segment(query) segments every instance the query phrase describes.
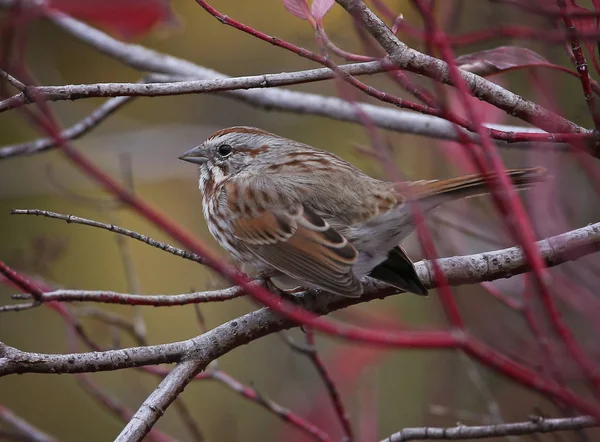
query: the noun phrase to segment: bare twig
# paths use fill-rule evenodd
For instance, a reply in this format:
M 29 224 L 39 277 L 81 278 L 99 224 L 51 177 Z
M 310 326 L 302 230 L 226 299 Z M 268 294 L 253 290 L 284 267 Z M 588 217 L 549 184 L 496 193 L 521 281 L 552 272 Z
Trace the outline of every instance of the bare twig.
M 5 406 L 0 404 L 0 420 L 18 430 L 19 436 L 24 436 L 25 440 L 35 442 L 57 442 L 57 439 L 46 434 L 15 414 Z
M 480 370 L 474 362 L 461 353 L 460 358 L 468 377 L 477 390 L 487 409 L 491 421 L 495 424 L 505 424 L 504 419 L 499 405 L 493 394 L 484 380 Z M 507 435 L 507 440 L 514 442 L 521 440 L 517 437 Z
M 261 406 L 277 416 L 282 420 L 309 435 L 312 439 L 323 442 L 327 441 L 331 441 L 329 435 L 319 428 L 292 412 L 288 409 L 259 394 L 256 390 L 249 387 L 241 383 L 226 373 L 221 370 L 213 370 L 210 374 L 210 378 L 220 382 L 237 393 Z
M 71 223 L 80 224 L 103 229 L 127 236 L 180 257 L 189 260 L 200 263 L 204 262 L 202 256 L 183 250 L 173 246 L 153 239 L 133 231 L 113 225 L 70 215 L 66 215 L 43 210 L 31 209 L 13 209 L 10 214 L 17 215 L 31 215 L 42 216 L 50 218 L 59 219 Z
M 469 284 L 509 277 L 529 270 L 522 251 L 519 246 L 495 251 L 466 256 L 437 259 L 438 264 L 451 285 Z M 165 295 L 145 296 L 112 292 L 92 291 L 74 291 L 60 290 L 53 292 L 39 294 L 37 299 L 47 302 L 51 300 L 58 301 L 91 301 L 124 304 L 157 305 L 176 305 L 229 299 L 242 295 L 241 289 L 233 287 L 229 289 L 181 295 Z M 540 241 L 537 246 L 547 266 L 554 266 L 600 250 L 600 222 Z M 11 213 L 40 215 L 105 229 L 126 235 L 184 258 L 196 261 L 195 255 L 132 231 L 115 226 L 77 217 L 33 209 L 16 209 Z M 436 283 L 428 261 L 422 261 L 415 264 L 417 271 L 426 287 L 434 287 Z M 384 285 L 373 283 L 372 287 L 384 289 Z
M 11 98 L 0 103 L 0 112 L 17 108 L 23 105 L 31 103 L 29 96 L 35 96 L 36 101 L 52 101 L 75 100 L 98 97 L 132 97 L 139 96 L 150 97 L 230 91 L 240 89 L 271 88 L 326 80 L 334 78 L 336 74 L 329 67 L 316 69 L 274 74 L 265 74 L 243 77 L 216 79 L 179 81 L 163 83 L 144 84 L 134 83 L 104 83 L 57 86 L 29 86 L 26 92 L 22 92 Z M 378 61 L 343 65 L 338 68 L 346 74 L 359 75 L 373 74 L 397 68 L 385 59 Z
M 528 270 L 522 251 L 519 246 L 495 251 L 459 257 L 443 258 L 437 261 L 451 285 L 470 284 L 513 276 Z M 38 297 L 42 302 L 55 301 L 91 301 L 124 304 L 155 305 L 181 305 L 189 303 L 207 302 L 230 299 L 241 295 L 243 290 L 233 287 L 229 289 L 181 295 L 162 295 L 146 296 L 112 292 L 59 290 L 46 293 L 40 293 Z M 554 266 L 600 250 L 600 222 L 538 242 L 538 248 L 547 265 Z M 16 209 L 11 213 L 40 215 L 104 229 L 126 235 L 150 245 L 172 253 L 178 256 L 196 261 L 195 255 L 132 231 L 115 226 L 73 216 L 32 209 Z M 435 283 L 428 260 L 416 263 L 417 271 L 426 287 L 434 287 Z
M 72 140 L 77 139 L 92 130 L 107 118 L 126 104 L 132 101 L 135 97 L 117 97 L 108 100 L 86 117 L 72 126 L 62 131 L 61 137 L 66 140 Z M 43 152 L 57 146 L 57 141 L 53 138 L 41 138 L 34 141 L 4 147 L 0 148 L 0 159 L 8 157 L 33 154 Z
M 308 357 L 317 371 L 325 386 L 332 404 L 345 435 L 344 441 L 349 442 L 354 441 L 354 433 L 351 424 L 348 412 L 347 412 L 335 383 L 317 351 L 315 343 L 314 334 L 312 330 L 306 328 L 306 345 L 302 345 L 296 344 L 288 335 L 283 335 L 286 339 L 292 349 Z
M 65 302 L 91 302 L 111 304 L 150 306 L 158 307 L 163 306 L 177 306 L 202 303 L 225 301 L 239 297 L 244 294 L 244 290 L 237 286 L 224 289 L 217 290 L 174 295 L 143 295 L 106 291 L 66 290 L 57 290 L 44 293 L 41 299 L 42 304 L 54 301 Z M 9 305 L 4 307 L 24 306 L 19 309 L 8 308 L 4 311 L 19 311 L 27 308 L 36 307 L 39 303 L 35 304 L 31 303 L 23 304 Z M 14 295 L 15 299 L 29 298 L 27 294 Z
M 29 281 L 21 275 L 0 261 L 0 274 L 4 275 L 5 278 L 19 288 L 29 294 L 37 301 L 43 297 L 43 291 L 36 285 Z
M 82 373 L 75 376 L 76 379 L 81 388 L 93 399 L 125 423 L 130 422 L 132 418 L 133 414 L 132 410 L 123 405 L 118 399 L 108 393 L 89 378 L 89 375 Z M 148 439 L 157 442 L 174 442 L 174 439 L 153 427 L 149 432 Z
M 183 399 L 180 397 L 175 400 L 174 405 L 175 408 L 178 412 L 182 421 L 189 432 L 192 439 L 196 442 L 202 442 L 206 440 L 201 430 Z
M 578 417 L 568 418 L 548 419 L 533 417 L 531 421 L 493 425 L 475 426 L 470 426 L 460 425 L 455 427 L 443 428 L 426 427 L 416 428 L 407 428 L 386 438 L 381 442 L 403 442 L 415 440 L 468 440 L 507 436 L 527 435 L 560 431 L 573 430 L 595 427 L 599 426 L 597 421 L 587 416 L 580 416 Z
M 0 78 L 3 78 L 19 91 L 22 91 L 26 89 L 26 85 L 11 75 L 7 72 L 1 69 L 0 70 Z
M 134 326 L 132 321 L 116 313 L 93 306 L 86 306 L 75 309 L 75 313 L 77 317 L 83 317 L 92 318 L 106 324 L 114 326 L 127 333 L 136 341 L 138 345 L 148 345 L 144 340 L 140 340 L 140 337 L 136 335 Z
M 131 293 L 141 293 L 141 284 L 137 275 L 134 262 L 131 244 L 123 235 L 115 234 L 114 236 L 119 250 L 127 284 L 127 290 Z M 138 306 L 134 306 L 132 313 L 135 333 L 138 341 L 146 343 L 146 325 L 143 316 L 142 309 Z M 134 182 L 131 158 L 128 154 L 122 154 L 119 158 L 123 178 L 127 185 L 128 190 L 133 194 L 134 192 Z M 108 217 L 111 224 L 120 224 L 120 219 L 117 212 L 104 207 L 104 210 Z
M 30 309 L 33 308 L 37 307 L 42 304 L 38 301 L 34 301 L 32 302 L 20 303 L 16 304 L 12 304 L 4 305 L 0 306 L 0 313 L 5 312 L 17 312 Z M 27 295 L 28 297 L 32 295 Z

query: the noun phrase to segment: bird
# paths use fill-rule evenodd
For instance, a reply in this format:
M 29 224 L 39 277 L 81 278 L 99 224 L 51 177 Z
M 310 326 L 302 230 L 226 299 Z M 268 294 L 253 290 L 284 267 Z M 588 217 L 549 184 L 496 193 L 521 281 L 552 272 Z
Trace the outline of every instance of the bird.
M 382 281 L 400 290 L 420 295 L 428 294 L 401 242 L 416 228 L 412 210 L 415 204 L 425 215 L 444 203 L 489 193 L 487 182 L 494 179 L 494 174 L 473 174 L 449 179 L 390 182 L 373 178 L 335 154 L 254 127 L 236 126 L 216 131 L 199 145 L 181 155 L 179 159 L 199 166 L 199 189 L 202 195 L 203 214 L 211 234 L 220 245 L 242 264 L 249 264 L 260 271 L 278 275 L 281 281 L 349 297 L 360 297 L 364 289 L 362 280 L 366 276 Z M 507 174 L 517 189 L 527 188 L 547 178 L 546 170 L 540 167 L 507 170 Z

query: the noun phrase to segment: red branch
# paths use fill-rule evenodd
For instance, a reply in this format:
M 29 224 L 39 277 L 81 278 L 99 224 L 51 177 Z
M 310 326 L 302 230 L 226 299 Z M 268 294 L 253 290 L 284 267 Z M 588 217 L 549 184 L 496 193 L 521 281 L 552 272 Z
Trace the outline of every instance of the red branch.
M 43 296 L 44 292 L 35 285 L 13 270 L 0 260 L 0 271 L 4 276 L 18 287 L 24 291 L 32 295 L 36 300 L 40 300 Z
M 437 26 L 430 7 L 426 6 L 422 0 L 413 0 L 419 9 L 425 20 L 431 33 L 431 39 L 438 47 L 444 60 L 449 64 L 450 75 L 460 94 L 461 101 L 471 119 L 477 128 L 486 159 L 481 158 L 481 154 L 472 145 L 470 152 L 476 165 L 482 173 L 488 172 L 490 167 L 497 175 L 499 182 L 491 184 L 493 198 L 505 220 L 507 225 L 522 247 L 526 257 L 531 265 L 533 280 L 548 314 L 550 322 L 563 341 L 567 349 L 586 373 L 596 388 L 600 392 L 600 378 L 596 374 L 594 365 L 580 347 L 568 327 L 564 322 L 549 291 L 548 280 L 543 260 L 535 246 L 535 239 L 530 221 L 521 202 L 516 196 L 516 192 L 505 172 L 505 168 L 499 155 L 489 136 L 483 127 L 480 117 L 469 104 L 468 100 L 469 94 L 468 89 L 454 61 L 454 55 L 445 35 Z
M 575 23 L 571 15 L 568 15 L 568 11 L 565 0 L 557 0 L 563 22 L 570 40 L 571 46 L 573 53 L 575 65 L 579 78 L 583 92 L 585 100 L 593 120 L 596 129 L 600 129 L 600 111 L 598 108 L 594 94 L 592 90 L 590 77 L 587 63 L 579 40 L 577 34 Z

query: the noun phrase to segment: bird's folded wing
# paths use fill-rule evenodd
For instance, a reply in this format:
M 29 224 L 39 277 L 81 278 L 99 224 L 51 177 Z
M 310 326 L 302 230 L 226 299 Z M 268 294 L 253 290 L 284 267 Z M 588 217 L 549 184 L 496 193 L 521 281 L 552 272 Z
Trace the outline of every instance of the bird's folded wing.
M 293 278 L 341 295 L 350 296 L 360 296 L 362 292 L 362 285 L 352 272 L 352 266 L 358 258 L 358 253 L 352 244 L 327 223 L 322 217 L 300 203 L 279 206 L 271 202 L 278 200 L 274 197 L 269 205 L 263 202 L 262 207 L 253 206 L 253 210 L 233 211 L 235 215 L 233 219 L 233 230 L 236 237 L 247 244 L 247 249 L 260 260 Z M 230 207 L 234 207 L 236 202 L 230 200 Z

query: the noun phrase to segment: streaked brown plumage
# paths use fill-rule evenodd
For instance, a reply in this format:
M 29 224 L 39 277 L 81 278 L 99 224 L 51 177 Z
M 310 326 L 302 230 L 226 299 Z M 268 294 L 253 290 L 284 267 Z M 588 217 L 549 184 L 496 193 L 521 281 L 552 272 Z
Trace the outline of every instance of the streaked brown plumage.
M 237 259 L 250 264 L 261 270 L 278 271 L 302 285 L 319 288 L 345 296 L 360 296 L 363 290 L 360 278 L 369 275 L 404 290 L 423 295 L 428 293 L 416 274 L 413 264 L 399 244 L 414 228 L 410 206 L 417 201 L 421 210 L 426 213 L 445 202 L 488 193 L 484 176 L 472 175 L 443 180 L 392 183 L 374 179 L 334 154 L 251 127 L 232 127 L 215 133 L 199 146 L 185 153 L 180 159 L 200 165 L 199 187 L 203 195 L 203 211 L 210 231 L 217 241 Z M 545 178 L 545 170 L 538 168 L 508 170 L 509 176 L 518 188 L 525 188 Z

